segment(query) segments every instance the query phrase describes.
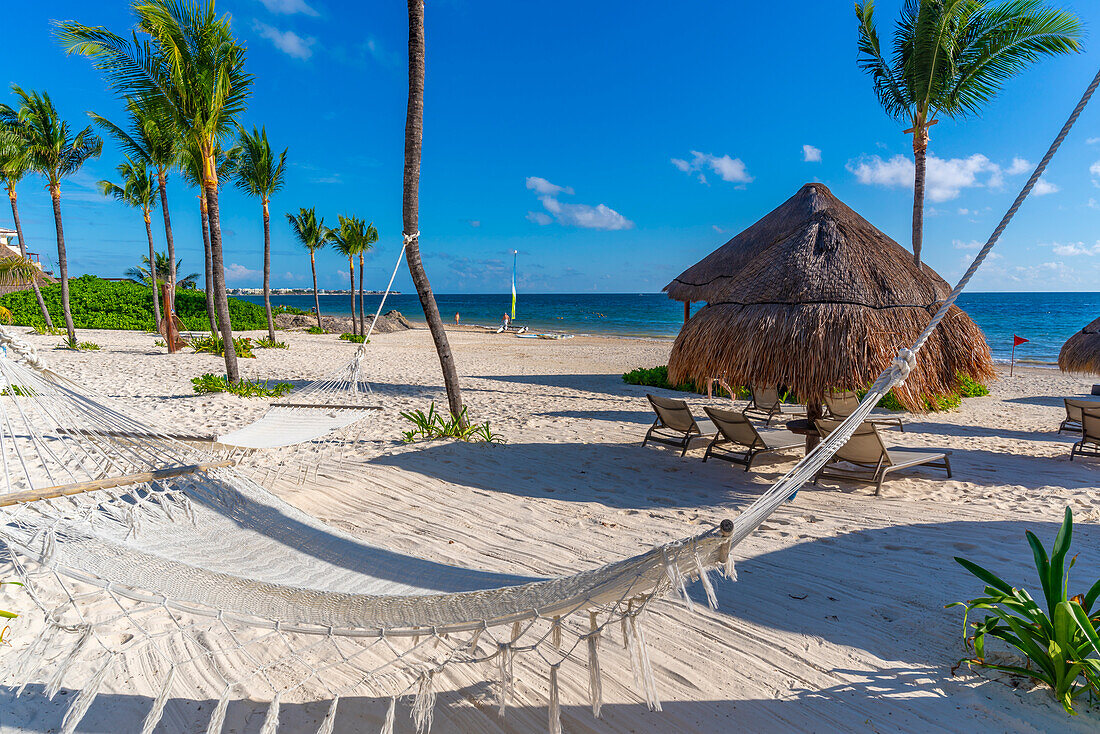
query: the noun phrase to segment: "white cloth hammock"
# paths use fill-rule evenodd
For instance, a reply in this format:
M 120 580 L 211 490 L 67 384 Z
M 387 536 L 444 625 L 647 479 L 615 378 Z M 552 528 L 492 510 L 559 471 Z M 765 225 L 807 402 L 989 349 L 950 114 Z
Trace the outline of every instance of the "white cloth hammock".
M 1 675 L 23 687 L 39 680 L 50 698 L 65 684 L 80 688 L 62 724 L 63 734 L 72 734 L 101 687 L 123 659 L 140 658 L 142 675 L 158 690 L 141 732 L 151 734 L 161 718 L 167 699 L 177 685 L 220 693 L 207 732 L 220 732 L 233 691 L 266 686 L 271 695 L 261 734 L 276 732 L 280 703 L 310 686 L 325 690 L 333 699 L 318 732 L 332 734 L 339 696 L 361 691 L 392 697 L 383 732 L 392 733 L 397 698 L 410 695 L 414 725 L 421 733 L 431 727 L 436 675 L 450 667 L 495 662 L 500 711 L 511 699 L 514 656 L 538 657 L 548 668 L 549 731 L 559 734 L 558 670 L 565 662 L 587 657 L 591 706 L 598 717 L 602 692 L 599 648 L 613 625 L 620 628 L 642 696 L 651 708 L 660 708 L 641 623 L 650 600 L 672 589 L 690 606 L 686 582 L 699 579 L 712 606 L 716 601 L 708 571 L 717 568 L 734 578 L 731 549 L 796 492 L 843 445 L 883 395 L 906 378 L 921 348 L 1010 222 L 1100 82 L 1099 72 L 1059 135 L 965 275 L 916 341 L 877 379 L 855 412 L 790 471 L 736 517 L 710 530 L 595 569 L 557 578 L 529 579 L 448 566 L 378 548 L 326 526 L 285 504 L 211 455 L 178 442 L 48 371 L 31 345 L 0 327 L 0 454 L 4 455 L 0 492 L 0 539 L 13 569 L 46 620 L 39 637 L 4 657 Z M 77 662 L 94 661 L 92 676 L 79 678 Z
M 361 401 L 374 397 L 370 384 L 362 380 L 362 362 L 366 348 L 391 289 L 408 244 L 415 236 L 406 235 L 391 277 L 364 339 L 351 360 L 332 376 L 312 382 L 293 392 L 281 402 L 273 403 L 261 418 L 232 432 L 216 437 L 216 444 L 241 449 L 270 449 L 297 445 L 323 438 L 353 425 L 381 406 Z

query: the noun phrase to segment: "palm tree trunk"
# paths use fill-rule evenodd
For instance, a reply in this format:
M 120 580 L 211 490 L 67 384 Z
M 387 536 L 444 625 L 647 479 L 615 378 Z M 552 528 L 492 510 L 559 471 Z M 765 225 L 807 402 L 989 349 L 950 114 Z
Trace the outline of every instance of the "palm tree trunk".
M 311 267 L 313 279 L 313 284 L 315 296 L 315 308 L 317 320 L 317 325 L 318 329 L 322 329 L 322 321 L 319 303 L 319 295 L 317 281 L 315 259 L 315 254 L 313 250 L 310 250 Z
M 54 213 L 57 249 L 58 253 L 60 282 L 63 314 L 67 333 L 70 344 L 76 344 L 75 327 L 73 321 L 70 306 L 67 259 L 62 222 L 60 185 L 52 183 L 49 187 L 52 200 Z
M 926 156 L 929 137 L 927 126 L 922 125 L 915 125 L 913 144 L 915 167 L 914 194 L 912 221 L 912 245 L 914 262 L 919 269 L 921 265 L 921 257 L 923 233 L 923 222 L 926 175 Z
M 171 298 L 171 302 L 164 304 L 164 310 L 166 314 L 174 314 L 174 300 L 177 274 L 174 241 L 166 190 L 166 181 L 164 169 L 158 169 L 157 175 L 160 198 L 163 215 L 169 262 L 169 275 L 170 281 L 169 294 Z
M 359 303 L 360 325 L 360 334 L 366 336 L 365 312 L 364 305 L 364 256 L 360 252 L 359 259 Z
M 218 329 L 213 294 L 214 292 L 208 216 L 205 198 L 201 193 L 199 197 L 202 234 L 204 243 L 205 269 L 205 296 L 206 308 L 212 337 L 218 334 Z
M 270 341 L 275 342 L 274 324 L 272 314 L 270 286 L 270 222 L 268 202 L 266 198 L 262 200 L 263 217 L 264 239 L 263 286 L 264 303 Z
M 356 314 L 355 307 L 356 299 L 354 271 L 354 264 L 353 257 L 349 255 L 350 292 L 352 324 L 353 328 L 352 331 L 353 335 L 358 333 L 356 322 Z
M 27 251 L 24 240 L 17 205 L 17 197 L 14 186 L 9 185 L 8 189 L 8 193 L 12 210 L 13 218 L 21 253 L 24 259 L 27 259 Z M 33 280 L 31 284 L 46 325 L 49 329 L 53 329 L 53 322 L 44 302 L 37 280 Z
M 153 266 L 151 264 L 150 269 L 155 324 L 155 328 L 159 331 L 162 321 L 161 310 L 159 301 L 158 286 Z M 147 233 L 150 262 L 155 263 L 155 251 L 151 227 L 150 217 L 148 211 L 143 211 L 143 217 Z M 166 338 L 166 343 L 169 343 Z
M 227 379 L 233 383 L 239 382 L 240 377 L 232 334 L 232 326 L 229 313 L 228 297 L 226 293 L 218 195 L 218 184 L 215 172 L 207 176 L 204 185 L 210 234 L 211 267 L 214 279 L 214 294 L 215 308 L 222 336 Z M 207 172 L 216 171 L 212 155 L 206 155 Z
M 424 11 L 423 0 L 408 0 L 409 28 L 409 88 L 405 134 L 403 189 L 403 230 L 406 235 L 418 235 L 418 192 L 422 141 L 424 80 L 425 72 Z M 459 419 L 463 414 L 463 406 L 456 368 L 436 302 L 421 260 L 418 237 L 408 240 L 406 257 L 412 279 L 415 286 L 438 354 L 452 416 Z

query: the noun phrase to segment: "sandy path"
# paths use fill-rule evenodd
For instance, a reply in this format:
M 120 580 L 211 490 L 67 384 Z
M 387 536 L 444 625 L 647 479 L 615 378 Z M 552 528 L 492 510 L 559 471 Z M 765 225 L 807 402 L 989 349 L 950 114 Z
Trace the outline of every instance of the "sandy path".
M 604 646 L 604 717 L 594 721 L 586 703 L 587 672 L 582 662 L 562 668 L 563 718 L 566 732 L 707 732 L 733 726 L 748 731 L 1096 731 L 1100 712 L 1069 719 L 1045 692 L 950 670 L 962 653 L 960 612 L 943 605 L 975 595 L 980 589 L 951 558 L 959 554 L 991 567 L 1015 582 L 1036 585 L 1023 532 L 1031 528 L 1049 543 L 1067 503 L 1078 517 L 1075 548 L 1083 554 L 1071 577 L 1083 583 L 1100 575 L 1100 461 L 1068 462 L 1069 437 L 1053 433 L 1061 417 L 1060 396 L 1085 392 L 1087 381 L 1031 368 L 994 383 L 992 396 L 965 401 L 959 412 L 915 418 L 898 444 L 953 448 L 954 480 L 926 469 L 892 479 L 876 499 L 860 484 L 805 489 L 736 550 L 739 581 L 718 583 L 718 612 L 666 600 L 655 604 L 647 631 L 665 711 L 650 714 L 634 691 L 626 655 L 616 644 Z M 501 446 L 434 443 L 407 447 L 394 440 L 403 423 L 397 412 L 443 401 L 437 364 L 426 331 L 374 336 L 367 368 L 387 408 L 364 428 L 354 455 L 322 466 L 315 481 L 299 486 L 287 474 L 275 485 L 279 495 L 313 515 L 392 550 L 491 571 L 547 576 L 592 567 L 689 533 L 735 512 L 791 466 L 796 454 L 764 461 L 749 474 L 729 465 L 636 445 L 651 419 L 642 389 L 624 385 L 617 375 L 629 368 L 663 363 L 669 342 L 580 338 L 562 342 L 524 341 L 467 331 L 451 333 L 470 412 L 509 440 Z M 72 377 L 174 426 L 211 433 L 240 426 L 262 413 L 265 402 L 192 395 L 189 378 L 222 369 L 219 359 L 204 355 L 160 356 L 148 334 L 81 332 L 104 347 L 98 354 L 44 353 Z M 545 672 L 517 659 L 517 702 L 504 720 L 497 719 L 494 688 L 470 672 L 447 680 L 433 731 L 543 731 L 546 723 Z M 261 351 L 257 360 L 241 361 L 245 376 L 297 380 L 319 377 L 345 361 L 355 348 L 332 337 L 293 333 L 288 351 Z M 81 731 L 134 731 L 150 702 L 137 678 L 100 696 Z M 46 704 L 32 686 L 23 698 L 0 701 L 0 730 L 55 731 L 68 695 Z M 343 701 L 337 731 L 370 731 L 380 725 L 385 705 L 367 698 Z M 203 731 L 211 701 L 172 700 L 162 731 Z M 310 731 L 324 713 L 325 703 L 283 705 L 286 731 Z M 234 704 L 228 721 L 233 731 L 257 731 L 265 707 L 245 701 Z M 406 707 L 401 708 L 398 731 L 410 731 Z M 57 338 L 33 337 L 41 347 Z M 708 401 L 689 397 L 696 409 Z

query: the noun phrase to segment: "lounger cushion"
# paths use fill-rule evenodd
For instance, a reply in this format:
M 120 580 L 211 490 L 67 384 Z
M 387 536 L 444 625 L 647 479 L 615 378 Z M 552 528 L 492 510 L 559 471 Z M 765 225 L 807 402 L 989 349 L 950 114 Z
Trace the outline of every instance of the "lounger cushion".
M 713 436 L 717 431 L 717 429 L 713 422 L 708 419 L 696 420 L 696 423 L 702 436 Z
M 801 446 L 805 444 L 805 437 L 786 430 L 776 429 L 757 428 L 758 433 L 768 449 L 776 450 Z

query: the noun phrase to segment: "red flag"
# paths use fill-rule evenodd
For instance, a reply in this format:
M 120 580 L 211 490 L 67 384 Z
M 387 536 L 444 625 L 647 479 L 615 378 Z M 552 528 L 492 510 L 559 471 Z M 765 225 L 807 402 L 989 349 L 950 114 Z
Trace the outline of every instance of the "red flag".
M 1013 342 L 1013 347 L 1021 345 L 1019 344 L 1027 343 L 1029 340 L 1016 335 L 1014 335 Z

